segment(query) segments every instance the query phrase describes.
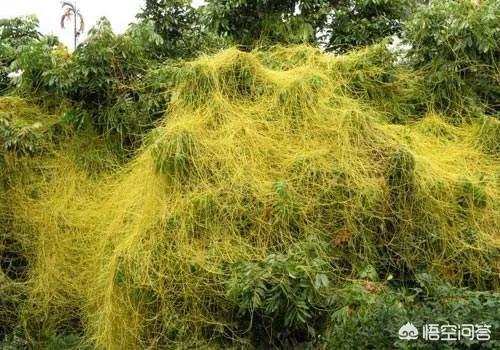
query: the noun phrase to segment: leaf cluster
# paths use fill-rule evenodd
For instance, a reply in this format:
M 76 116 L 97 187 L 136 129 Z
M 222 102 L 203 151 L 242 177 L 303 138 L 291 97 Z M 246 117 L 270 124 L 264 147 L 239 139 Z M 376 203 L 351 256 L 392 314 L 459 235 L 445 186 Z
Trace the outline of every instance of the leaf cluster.
M 27 17 L 20 17 L 9 19 L 0 19 L 0 93 L 12 87 L 12 83 L 9 74 L 11 71 L 10 66 L 16 57 L 16 48 L 20 46 L 26 45 L 40 38 L 41 35 L 38 31 L 38 19 L 32 15 Z
M 498 111 L 500 103 L 499 73 L 500 41 L 500 2 L 496 0 L 473 1 L 467 0 L 432 1 L 429 6 L 421 8 L 407 24 L 404 34 L 405 41 L 411 47 L 407 55 L 415 68 L 427 70 L 427 83 L 433 94 L 434 105 L 441 110 L 455 112 L 459 114 L 470 108 L 467 104 L 477 98 L 489 107 L 490 112 Z
M 224 41 L 212 33 L 206 23 L 202 9 L 193 8 L 190 1 L 182 0 L 146 0 L 144 7 L 136 17 L 142 21 L 154 23 L 154 30 L 163 40 L 162 45 L 156 47 L 155 54 L 157 59 L 161 60 L 167 58 L 173 59 L 182 58 L 192 58 L 216 48 L 224 46 Z
M 235 263 L 229 266 L 229 276 L 226 285 L 229 300 L 233 303 L 236 308 L 241 331 L 250 330 L 256 342 L 263 342 L 268 345 L 288 346 L 306 341 L 314 341 L 325 325 L 326 317 L 330 302 L 329 298 L 325 297 L 325 292 L 331 287 L 331 268 L 325 254 L 326 246 L 319 241 L 311 240 L 296 245 L 286 254 L 271 254 L 261 261 L 253 262 L 243 261 Z

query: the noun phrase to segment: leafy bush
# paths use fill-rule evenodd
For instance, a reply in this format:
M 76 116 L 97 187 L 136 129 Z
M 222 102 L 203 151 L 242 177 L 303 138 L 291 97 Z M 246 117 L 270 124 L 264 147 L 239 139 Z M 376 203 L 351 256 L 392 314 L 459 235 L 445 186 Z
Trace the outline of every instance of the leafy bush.
M 112 31 L 110 22 L 103 17 L 89 33 L 88 39 L 82 44 L 78 48 L 69 60 L 55 70 L 47 73 L 45 78 L 49 86 L 54 86 L 64 95 L 76 101 L 93 106 L 107 105 L 114 97 L 114 93 L 127 90 L 128 86 L 147 71 L 148 65 L 143 44 L 142 39 L 146 37 L 154 41 L 154 44 L 159 45 L 162 41 L 157 35 L 144 33 L 145 27 L 133 26 L 125 35 L 115 35 Z
M 154 51 L 156 59 L 175 58 L 191 58 L 220 47 L 224 46 L 224 40 L 218 37 L 211 32 L 204 23 L 203 15 L 202 11 L 191 6 L 191 1 L 181 0 L 146 0 L 143 10 L 138 14 L 138 18 L 147 22 L 154 23 L 154 30 L 163 40 L 163 44 L 156 47 Z
M 42 37 L 41 39 L 33 41 L 16 49 L 16 59 L 12 62 L 11 69 L 14 71 L 19 71 L 21 75 L 17 84 L 17 93 L 20 95 L 33 95 L 56 92 L 51 85 L 44 77 L 52 70 L 56 68 L 58 62 L 53 52 L 55 47 L 52 39 L 47 37 Z
M 408 297 L 404 294 L 394 293 L 381 284 L 361 281 L 346 285 L 343 289 L 338 290 L 334 298 L 335 302 L 328 329 L 324 335 L 329 348 L 342 349 L 392 349 L 397 338 L 399 327 L 407 322 L 407 312 L 404 306 Z
M 324 328 L 330 303 L 325 293 L 331 287 L 331 268 L 326 258 L 325 245 L 312 239 L 291 248 L 288 254 L 271 254 L 262 261 L 258 262 L 238 262 L 229 266 L 230 276 L 226 283 L 229 299 L 235 306 L 237 310 L 236 318 L 239 323 L 239 331 L 251 330 L 253 343 L 265 345 L 290 346 L 303 342 L 312 341 L 319 335 Z
M 439 280 L 428 274 L 418 274 L 419 288 L 414 289 L 416 293 L 412 302 L 413 305 L 408 306 L 410 319 L 414 321 L 415 326 L 420 327 L 424 324 L 432 323 L 449 324 L 462 324 L 466 323 L 491 325 L 491 341 L 481 343 L 476 340 L 471 342 L 464 340 L 454 344 L 445 345 L 441 348 L 450 349 L 457 349 L 480 348 L 497 349 L 500 345 L 500 314 L 497 312 L 500 307 L 500 294 L 497 292 L 485 292 L 466 290 L 468 289 L 454 287 Z M 424 349 L 433 348 L 422 341 L 414 347 Z
M 399 290 L 390 288 L 386 285 L 361 282 L 350 284 L 338 291 L 334 299 L 336 311 L 332 313 L 331 322 L 325 336 L 330 348 L 341 349 L 439 349 L 496 349 L 500 344 L 498 331 L 500 324 L 500 317 L 497 311 L 500 306 L 500 294 L 493 292 L 479 292 L 453 287 L 438 280 L 427 274 L 420 274 L 418 278 L 419 286 L 412 290 Z M 487 324 L 492 326 L 491 342 L 483 342 L 463 340 L 455 342 L 442 341 L 438 342 L 426 341 L 420 338 L 414 341 L 402 341 L 398 339 L 398 329 L 407 322 L 411 322 L 421 331 L 424 324 L 450 324 L 454 325 L 469 324 Z
M 44 101 L 54 97 L 71 100 L 74 112 L 68 113 L 65 120 L 73 123 L 77 126 L 91 125 L 104 134 L 110 134 L 117 137 L 125 147 L 134 146 L 137 141 L 152 125 L 153 121 L 163 114 L 168 98 L 166 88 L 170 79 L 169 71 L 155 62 L 158 47 L 163 44 L 163 39 L 154 30 L 153 23 L 147 21 L 130 25 L 126 33 L 121 35 L 115 35 L 108 20 L 103 18 L 90 32 L 87 40 L 71 55 L 51 37 L 41 37 L 37 39 L 27 40 L 16 48 L 10 48 L 11 54 L 15 56 L 9 67 L 9 72 L 13 70 L 21 73 L 17 83 L 16 94 L 36 97 L 45 96 Z
M 404 20 L 412 13 L 415 1 L 409 0 L 342 0 L 338 1 L 318 0 L 299 1 L 295 0 L 270 1 L 260 0 L 227 0 L 223 1 L 209 1 L 206 10 L 213 30 L 222 35 L 228 36 L 237 43 L 247 46 L 253 46 L 257 44 L 290 43 L 319 43 L 329 51 L 344 52 L 353 48 L 372 44 L 385 37 L 390 36 L 402 30 Z
M 58 39 L 54 36 L 49 36 L 42 35 L 37 31 L 39 22 L 36 17 L 30 16 L 31 17 L 9 19 L 0 21 L 0 89 L 5 91 L 17 85 L 17 94 L 34 94 L 47 91 L 47 89 L 42 78 L 44 74 L 55 66 L 56 62 L 55 58 L 52 54 L 53 48 L 59 45 Z M 8 75 L 12 73 L 18 75 L 16 85 Z
M 29 17 L 21 17 L 10 19 L 0 19 L 0 93 L 4 92 L 7 88 L 12 88 L 12 83 L 9 74 L 11 71 L 10 66 L 16 57 L 16 48 L 20 46 L 25 45 L 39 38 L 41 34 L 37 31 L 38 21 L 36 17 L 31 16 Z
M 353 48 L 365 46 L 375 43 L 386 37 L 399 33 L 403 28 L 403 24 L 412 12 L 416 1 L 406 0 L 349 0 L 345 1 L 336 1 L 334 5 L 327 14 L 322 34 L 323 45 L 330 51 L 345 52 Z
M 73 101 L 84 112 L 74 113 L 70 119 L 78 125 L 84 124 L 81 116 L 90 116 L 92 124 L 103 133 L 111 133 L 119 136 L 123 145 L 133 145 L 137 138 L 152 125 L 153 120 L 164 110 L 166 102 L 165 90 L 157 91 L 159 78 L 165 76 L 152 69 L 154 65 L 151 59 L 157 47 L 163 43 L 162 38 L 154 32 L 152 24 L 147 22 L 136 25 L 131 25 L 124 35 L 115 35 L 112 31 L 110 22 L 104 18 L 90 31 L 88 39 L 70 57 L 44 72 L 42 79 L 49 89 Z
M 38 32 L 38 28 L 39 20 L 34 16 L 28 16 L 26 17 L 20 17 L 9 19 L 0 19 L 0 39 L 4 44 L 5 42 L 12 43 L 27 43 L 31 41 L 31 39 L 37 39 L 42 35 Z
M 295 10 L 299 8 L 305 12 L 308 8 L 312 9 L 322 5 L 323 0 L 310 0 L 301 2 L 294 0 L 269 1 L 263 0 L 251 0 L 245 1 L 226 0 L 222 1 L 208 1 L 206 8 L 207 17 L 211 19 L 210 23 L 213 30 L 221 35 L 229 36 L 235 43 L 251 47 L 258 43 L 299 43 L 314 41 L 315 29 L 307 20 L 305 15 L 298 15 Z
M 432 93 L 433 105 L 438 109 L 458 115 L 463 112 L 470 112 L 474 110 L 475 98 L 488 105 L 489 110 L 498 110 L 500 102 L 500 92 L 498 58 L 500 54 L 500 31 L 498 27 L 500 20 L 500 3 L 496 0 L 475 1 L 465 0 L 447 0 L 443 1 L 432 1 L 428 7 L 423 7 L 406 26 L 405 35 L 405 40 L 411 47 L 408 54 L 411 61 L 416 68 L 428 71 L 427 84 Z
M 36 151 L 42 137 L 40 131 L 42 125 L 39 122 L 32 125 L 26 126 L 15 125 L 5 119 L 0 119 L 0 144 L 5 151 L 10 151 L 22 155 L 28 155 L 32 154 Z
M 363 280 L 343 282 L 341 287 L 333 288 L 331 267 L 325 260 L 324 251 L 319 253 L 322 258 L 297 254 L 298 243 L 295 252 L 290 252 L 286 255 L 272 255 L 258 263 L 237 263 L 231 266 L 231 277 L 227 283 L 229 299 L 238 307 L 237 319 L 240 331 L 249 330 L 249 335 L 244 334 L 256 346 L 273 346 L 284 349 L 301 347 L 306 348 L 367 349 L 438 349 L 467 349 L 471 347 L 478 349 L 496 348 L 500 343 L 498 339 L 499 316 L 496 311 L 500 305 L 500 294 L 492 292 L 480 292 L 454 287 L 438 280 L 427 274 L 417 275 L 417 287 L 412 289 L 399 289 L 391 284 L 390 279 L 382 283 Z M 463 340 L 455 342 L 429 342 L 420 338 L 413 342 L 398 340 L 398 329 L 407 322 L 412 322 L 420 331 L 425 324 L 489 324 L 492 330 L 491 341 L 485 342 Z

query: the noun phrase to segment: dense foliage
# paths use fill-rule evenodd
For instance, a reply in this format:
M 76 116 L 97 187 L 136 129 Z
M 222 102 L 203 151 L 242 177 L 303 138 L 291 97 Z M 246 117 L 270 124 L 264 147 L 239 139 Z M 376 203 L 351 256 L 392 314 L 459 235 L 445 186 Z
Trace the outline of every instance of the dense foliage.
M 204 52 L 208 52 L 214 49 L 224 45 L 223 40 L 214 35 L 204 23 L 203 15 L 202 11 L 195 9 L 190 5 L 190 1 L 182 0 L 146 0 L 144 8 L 138 16 L 139 19 L 154 23 L 156 33 L 161 36 L 163 40 L 163 44 L 155 49 L 158 59 L 173 58 L 192 58 Z
M 332 314 L 332 325 L 327 337 L 329 343 L 334 345 L 339 349 L 369 349 L 373 348 L 388 349 L 394 348 L 403 349 L 455 349 L 486 348 L 494 349 L 500 346 L 498 327 L 500 318 L 495 310 L 500 306 L 500 293 L 492 293 L 475 292 L 464 289 L 457 288 L 438 280 L 427 274 L 420 274 L 418 278 L 418 283 L 415 288 L 407 290 L 390 288 L 387 284 L 360 282 L 352 284 L 338 291 L 334 300 L 336 306 Z M 410 344 L 397 338 L 398 329 L 409 320 L 421 331 L 423 326 L 427 324 L 442 324 L 461 325 L 466 319 L 476 324 L 486 324 L 491 325 L 493 341 L 485 344 L 476 340 L 470 341 L 465 340 L 458 342 L 441 341 L 433 343 L 424 341 L 420 339 Z
M 410 17 L 416 6 L 419 1 L 405 0 L 347 0 L 345 1 L 335 1 L 335 6 L 327 13 L 321 35 L 322 43 L 328 51 L 345 52 L 357 47 L 361 47 L 375 43 L 379 41 L 383 38 L 392 36 L 401 32 L 403 28 L 404 21 Z
M 323 332 L 327 323 L 327 313 L 331 310 L 332 302 L 328 290 L 331 286 L 331 267 L 328 260 L 324 259 L 325 251 L 328 246 L 311 240 L 291 248 L 288 254 L 272 254 L 262 261 L 258 262 L 240 262 L 233 264 L 230 268 L 230 277 L 226 280 L 229 299 L 235 304 L 241 331 L 252 330 L 252 339 L 256 344 L 266 347 L 277 345 L 291 348 L 299 343 L 310 342 Z
M 156 65 L 153 59 L 159 46 L 163 44 L 163 39 L 155 32 L 151 23 L 147 22 L 130 26 L 127 32 L 121 35 L 114 34 L 108 19 L 103 19 L 90 31 L 88 39 L 71 55 L 63 49 L 54 49 L 43 40 L 19 49 L 17 58 L 13 63 L 13 67 L 24 72 L 17 87 L 20 93 L 32 95 L 46 93 L 68 99 L 74 103 L 76 110 L 67 113 L 67 120 L 79 126 L 89 123 L 104 133 L 116 134 L 125 145 L 133 143 L 145 130 L 151 126 L 158 113 L 164 109 L 165 99 L 162 93 L 154 91 L 154 86 L 148 78 L 153 74 L 152 70 Z
M 209 1 L 199 9 L 194 9 L 189 5 L 189 1 L 169 0 L 148 0 L 139 17 L 154 21 L 157 30 L 167 43 L 163 50 L 167 55 L 185 57 L 200 50 L 215 45 L 213 34 L 221 35 L 233 43 L 249 48 L 259 45 L 282 43 L 290 44 L 303 43 L 320 43 L 326 50 L 343 52 L 356 47 L 366 46 L 401 31 L 404 21 L 409 17 L 418 1 L 406 0 L 391 1 L 341 0 L 308 0 L 304 1 L 290 0 L 273 1 L 261 0 L 237 0 Z
M 210 0 L 196 9 L 187 0 L 146 0 L 136 22 L 120 35 L 113 32 L 109 20 L 102 18 L 72 53 L 55 39 L 38 32 L 38 19 L 31 17 L 0 20 L 0 96 L 0 126 L 0 349 L 190 349 L 500 349 L 499 241 L 496 230 L 499 218 L 500 90 L 500 0 L 413 0 Z M 409 320 L 419 328 L 428 323 L 452 324 L 477 323 L 492 325 L 492 341 L 408 342 L 397 338 L 399 328 Z
M 8 76 L 11 71 L 10 69 L 10 65 L 16 57 L 16 48 L 20 46 L 25 45 L 39 38 L 40 34 L 38 31 L 38 20 L 34 17 L 25 17 L 27 18 L 0 19 L 0 93 L 11 86 L 11 81 Z
M 334 1 L 320 0 L 298 1 L 236 1 L 229 0 L 208 2 L 207 10 L 215 30 L 229 36 L 242 45 L 253 45 L 257 42 L 264 43 L 311 43 L 320 42 L 329 51 L 345 51 L 352 48 L 368 45 L 400 31 L 402 27 L 402 22 L 411 14 L 413 2 L 405 0 L 397 1 Z
M 321 249 L 321 243 L 309 244 L 309 251 L 296 247 L 286 256 L 272 255 L 257 264 L 236 264 L 229 282 L 229 294 L 239 307 L 239 318 L 246 323 L 242 329 L 252 331 L 251 336 L 257 346 L 293 349 L 300 345 L 313 348 L 360 349 L 378 349 L 407 348 L 407 343 L 397 338 L 399 328 L 409 320 L 420 330 L 427 324 L 442 324 L 461 325 L 468 319 L 474 324 L 491 324 L 493 341 L 487 344 L 485 348 L 495 348 L 500 345 L 499 337 L 500 317 L 496 311 L 500 306 L 500 294 L 480 292 L 454 287 L 427 274 L 418 274 L 415 288 L 409 289 L 394 288 L 394 284 L 389 280 L 383 282 L 370 280 L 370 274 L 354 282 L 332 284 L 332 266 L 315 256 L 314 249 Z M 481 348 L 480 341 L 440 342 L 439 347 L 433 347 L 432 343 L 419 340 L 412 344 L 411 349 L 458 349 Z M 252 313 L 247 316 L 243 311 Z
M 223 1 L 208 1 L 207 10 L 212 26 L 216 32 L 230 37 L 236 43 L 246 46 L 253 46 L 259 41 L 264 44 L 269 43 L 295 43 L 314 42 L 315 34 L 315 28 L 311 17 L 323 7 L 323 0 L 311 0 L 303 1 L 289 0 L 277 1 L 257 0 L 243 1 L 225 0 Z
M 463 112 L 478 100 L 488 105 L 490 112 L 498 112 L 500 104 L 500 69 L 499 65 L 500 51 L 500 30 L 498 24 L 500 20 L 500 2 L 496 0 L 474 1 L 464 1 L 447 0 L 443 1 L 432 1 L 430 5 L 420 9 L 408 24 L 405 33 L 406 42 L 410 47 L 409 56 L 414 66 L 418 69 L 424 69 L 428 70 L 427 84 L 432 92 L 435 106 L 441 110 Z

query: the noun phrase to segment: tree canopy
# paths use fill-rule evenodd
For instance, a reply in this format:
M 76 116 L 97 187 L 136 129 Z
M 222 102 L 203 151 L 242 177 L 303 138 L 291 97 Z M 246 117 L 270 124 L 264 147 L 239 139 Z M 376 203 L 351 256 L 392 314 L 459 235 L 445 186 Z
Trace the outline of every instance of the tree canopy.
M 231 43 L 251 48 L 257 45 L 306 43 L 313 44 L 321 44 L 327 51 L 345 51 L 351 48 L 369 45 L 385 37 L 397 33 L 402 29 L 403 23 L 411 14 L 417 0 L 297 0 L 210 0 L 198 9 L 192 8 L 189 1 L 177 0 L 147 0 L 144 8 L 138 17 L 144 19 L 153 20 L 157 31 L 165 40 L 165 51 L 169 54 L 195 50 L 200 38 L 209 31 L 228 39 Z

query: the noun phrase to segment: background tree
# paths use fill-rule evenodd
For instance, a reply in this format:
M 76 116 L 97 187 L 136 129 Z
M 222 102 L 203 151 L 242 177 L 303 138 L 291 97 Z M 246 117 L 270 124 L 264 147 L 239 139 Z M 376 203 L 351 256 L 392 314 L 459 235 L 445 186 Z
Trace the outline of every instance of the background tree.
M 10 66 L 16 57 L 16 49 L 33 41 L 38 39 L 42 36 L 38 31 L 38 19 L 32 16 L 7 19 L 0 19 L 0 93 L 13 86 L 11 80 L 8 76 L 10 72 Z
M 79 10 L 76 6 L 76 2 L 74 3 L 65 1 L 61 3 L 64 11 L 61 20 L 60 25 L 61 23 L 61 28 L 65 29 L 65 22 L 69 20 L 73 19 L 73 23 L 74 49 L 76 50 L 78 38 L 84 31 L 85 24 L 83 16 Z
M 409 19 L 415 8 L 418 1 L 412 0 L 342 0 L 340 1 L 330 1 L 329 6 L 325 7 L 323 14 L 324 22 L 322 30 L 319 34 L 321 43 L 328 51 L 344 52 L 356 47 L 366 46 L 375 43 L 381 39 L 401 32 L 405 21 Z
M 0 39 L 2 43 L 6 42 L 15 43 L 26 42 L 30 40 L 39 38 L 41 34 L 38 31 L 38 27 L 39 23 L 38 19 L 34 16 L 28 16 L 26 17 L 20 17 L 9 19 L 0 19 Z
M 411 64 L 417 69 L 424 69 L 427 73 L 426 82 L 432 93 L 434 106 L 438 109 L 462 115 L 475 111 L 470 109 L 472 104 L 479 99 L 492 114 L 498 113 L 500 106 L 500 31 L 499 27 L 500 19 L 500 1 L 494 0 L 473 1 L 469 0 L 445 0 L 431 2 L 429 6 L 421 8 L 407 24 L 403 37 L 410 48 L 408 55 Z
M 103 134 L 117 136 L 124 146 L 130 146 L 152 125 L 153 119 L 161 116 L 166 104 L 165 96 L 155 90 L 155 83 L 161 80 L 161 75 L 156 69 L 158 63 L 151 58 L 163 43 L 162 39 L 154 30 L 152 23 L 146 22 L 130 25 L 126 32 L 118 35 L 113 32 L 109 21 L 104 16 L 89 32 L 88 38 L 78 46 L 77 50 L 65 60 L 58 62 L 51 68 L 46 70 L 39 80 L 40 84 L 46 90 L 71 101 L 75 107 L 74 111 L 66 115 L 66 120 L 78 126 L 90 125 Z M 28 69 L 29 61 L 22 61 L 24 69 Z
M 137 17 L 143 21 L 151 21 L 154 25 L 154 30 L 163 38 L 163 44 L 158 47 L 157 54 L 158 58 L 185 58 L 197 56 L 199 53 L 209 51 L 210 48 L 223 46 L 223 41 L 215 36 L 204 23 L 202 11 L 191 7 L 191 1 L 185 0 L 146 0 L 145 5 Z
M 397 33 L 402 29 L 403 23 L 410 15 L 417 0 L 284 0 L 277 1 L 261 0 L 209 0 L 206 6 L 207 17 L 212 24 L 212 29 L 221 35 L 231 37 L 237 44 L 252 46 L 258 43 L 270 44 L 281 43 L 289 44 L 298 43 L 305 43 L 318 44 L 329 51 L 343 52 L 355 47 L 365 46 L 378 41 L 382 38 Z
M 321 13 L 327 2 L 323 0 L 281 0 L 277 1 L 261 0 L 208 0 L 206 7 L 206 13 L 211 22 L 211 26 L 214 31 L 221 35 L 230 37 L 235 43 L 246 46 L 252 46 L 258 42 L 263 43 L 292 43 L 315 42 L 316 23 L 311 15 Z

